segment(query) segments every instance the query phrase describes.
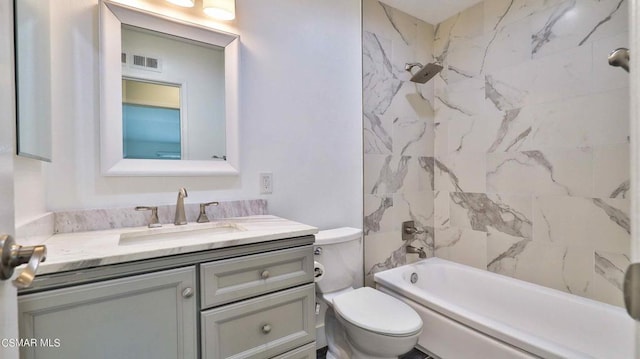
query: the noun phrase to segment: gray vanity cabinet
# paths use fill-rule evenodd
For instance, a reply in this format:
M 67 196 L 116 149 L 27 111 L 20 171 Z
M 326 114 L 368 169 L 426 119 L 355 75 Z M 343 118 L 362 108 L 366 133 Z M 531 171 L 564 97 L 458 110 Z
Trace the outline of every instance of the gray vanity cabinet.
M 171 359 L 175 358 L 234 359 L 315 359 L 315 290 L 313 280 L 313 235 L 199 252 L 195 252 L 37 276 L 32 287 L 21 292 L 18 298 L 20 338 L 49 342 L 53 346 L 43 347 L 39 345 L 21 348 L 21 358 L 52 359 L 98 358 L 111 359 Z
M 21 358 L 44 358 L 48 359 L 65 358 L 197 358 L 197 320 L 196 272 L 195 265 L 183 268 L 163 271 L 31 294 L 19 297 L 20 338 L 50 339 L 50 347 L 35 346 L 22 348 Z
M 272 358 L 279 355 L 283 358 L 300 359 L 307 355 L 299 348 L 315 341 L 315 287 L 313 283 L 313 254 L 311 245 L 202 264 L 200 270 L 202 314 L 201 319 L 202 359 L 244 358 L 261 359 Z M 316 358 L 314 353 L 308 358 Z

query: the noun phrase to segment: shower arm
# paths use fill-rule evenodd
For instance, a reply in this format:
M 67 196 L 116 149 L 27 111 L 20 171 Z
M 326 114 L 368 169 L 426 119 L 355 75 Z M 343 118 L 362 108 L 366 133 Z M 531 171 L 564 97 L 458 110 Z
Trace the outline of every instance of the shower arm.
M 421 68 L 424 66 L 420 63 L 415 62 L 413 63 L 406 63 L 405 66 L 405 70 L 411 72 L 411 70 L 415 67 Z

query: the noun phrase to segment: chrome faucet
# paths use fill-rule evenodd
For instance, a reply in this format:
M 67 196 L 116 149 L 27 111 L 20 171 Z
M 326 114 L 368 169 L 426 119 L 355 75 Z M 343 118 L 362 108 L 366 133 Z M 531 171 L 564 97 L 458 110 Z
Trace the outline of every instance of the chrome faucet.
M 406 248 L 406 253 L 409 253 L 418 254 L 418 255 L 420 259 L 424 259 L 427 258 L 427 254 L 426 253 L 422 247 L 418 248 L 411 245 L 407 245 Z
M 175 212 L 175 216 L 174 225 L 183 225 L 187 224 L 187 221 L 185 213 L 184 202 L 184 198 L 189 196 L 185 188 L 179 188 Z

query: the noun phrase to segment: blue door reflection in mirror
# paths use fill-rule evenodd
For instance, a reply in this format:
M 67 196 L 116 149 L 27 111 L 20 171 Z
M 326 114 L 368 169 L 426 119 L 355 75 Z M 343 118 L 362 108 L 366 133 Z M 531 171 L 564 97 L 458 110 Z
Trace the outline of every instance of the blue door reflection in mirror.
M 123 102 L 122 107 L 123 129 L 123 157 L 129 159 L 153 159 L 180 160 L 182 156 L 180 96 L 180 86 L 169 84 L 154 83 L 132 79 L 123 79 Z
M 180 110 L 176 109 L 130 104 L 123 104 L 124 158 L 133 159 L 181 159 L 180 124 Z

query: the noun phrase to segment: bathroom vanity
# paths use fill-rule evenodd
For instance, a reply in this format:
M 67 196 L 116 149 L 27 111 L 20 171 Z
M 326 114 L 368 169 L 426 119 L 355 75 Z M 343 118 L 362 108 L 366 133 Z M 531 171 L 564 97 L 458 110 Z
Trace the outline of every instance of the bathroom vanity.
M 313 280 L 313 245 L 315 228 L 271 216 L 253 216 L 230 219 L 205 226 L 191 225 L 185 232 L 169 227 L 162 232 L 144 228 L 124 229 L 55 235 L 45 242 L 49 251 L 48 260 L 42 264 L 32 287 L 19 292 L 20 338 L 35 338 L 49 340 L 49 346 L 36 345 L 22 348 L 21 357 L 28 358 L 281 358 L 315 358 L 315 294 Z M 141 238 L 138 243 L 130 238 Z M 174 232 L 177 239 L 170 238 Z

